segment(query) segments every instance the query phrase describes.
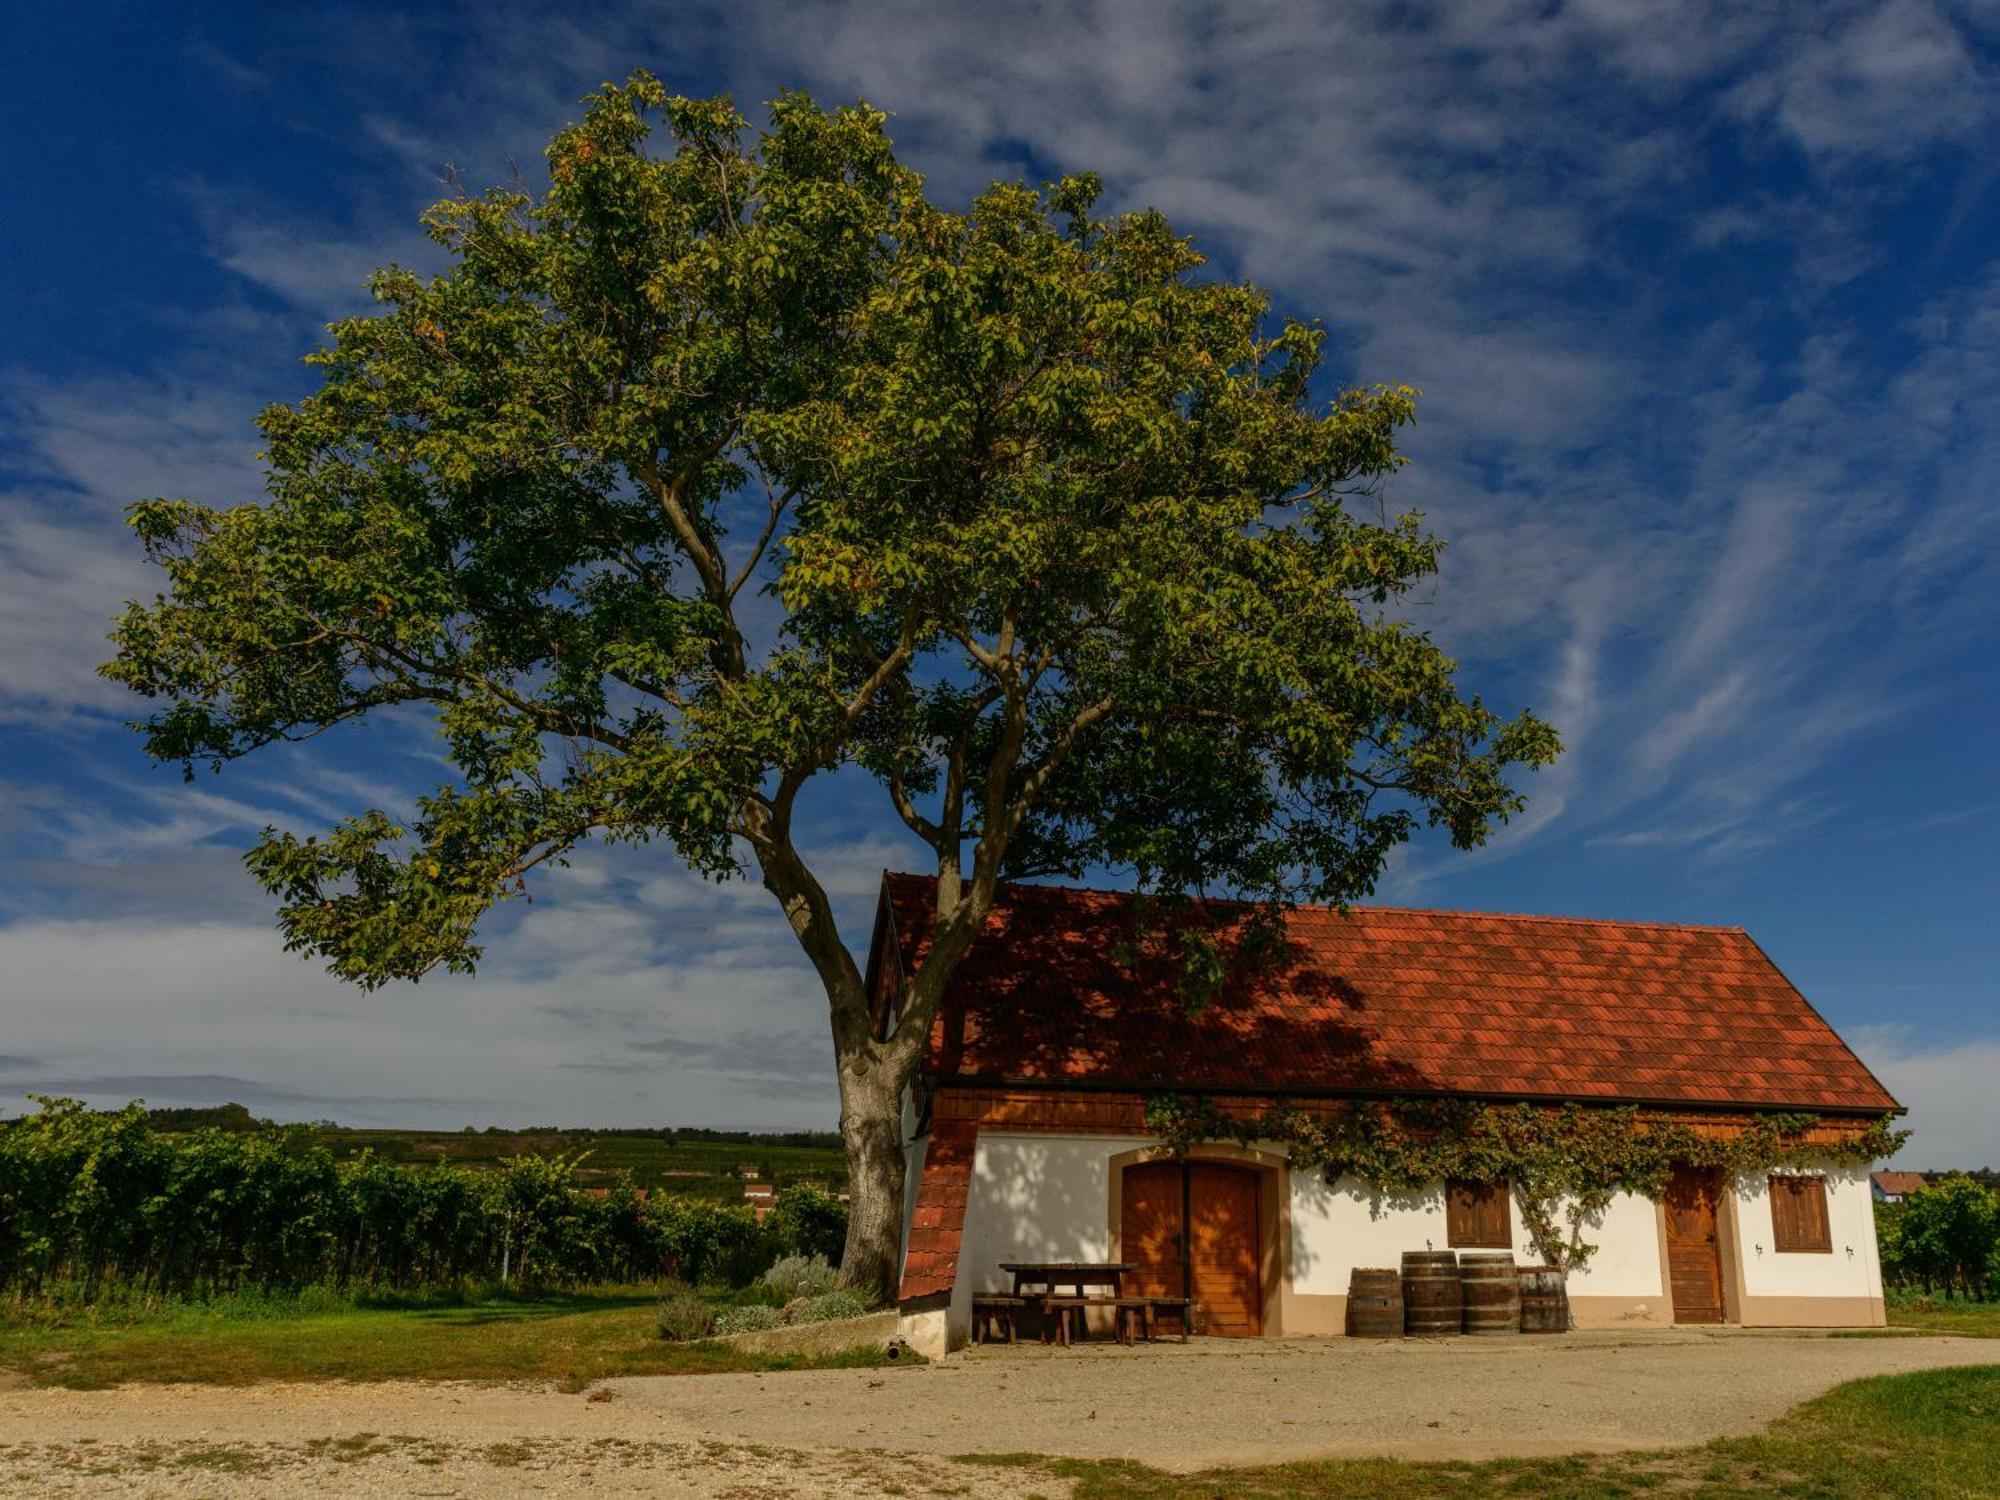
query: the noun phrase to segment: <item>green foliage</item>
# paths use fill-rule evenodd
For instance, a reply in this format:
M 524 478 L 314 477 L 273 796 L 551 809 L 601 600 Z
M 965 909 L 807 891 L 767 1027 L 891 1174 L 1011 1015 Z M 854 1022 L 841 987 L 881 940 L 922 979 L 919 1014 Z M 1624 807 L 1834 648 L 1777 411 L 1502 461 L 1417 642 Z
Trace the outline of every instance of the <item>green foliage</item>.
M 795 1247 L 800 1254 L 838 1263 L 846 1237 L 848 1221 L 847 1208 L 833 1195 L 813 1184 L 800 1184 L 778 1192 L 768 1221 L 772 1230 L 785 1244 Z
M 1205 1140 L 1282 1142 L 1295 1168 L 1319 1169 L 1329 1182 L 1349 1175 L 1383 1195 L 1411 1194 L 1455 1178 L 1510 1186 L 1535 1249 L 1548 1264 L 1567 1270 L 1584 1265 L 1596 1247 L 1583 1238 L 1621 1191 L 1659 1199 L 1677 1162 L 1732 1174 L 1836 1164 L 1861 1165 L 1892 1155 L 1908 1137 L 1886 1116 L 1835 1146 L 1804 1139 L 1819 1117 L 1808 1113 L 1766 1113 L 1735 1135 L 1709 1134 L 1676 1122 L 1642 1118 L 1635 1108 L 1482 1104 L 1476 1101 L 1403 1099 L 1309 1111 L 1281 1104 L 1253 1116 L 1227 1115 L 1206 1099 L 1161 1094 L 1148 1101 L 1148 1122 L 1176 1152 Z
M 861 1316 L 870 1310 L 869 1302 L 853 1291 L 841 1289 L 807 1297 L 802 1304 L 789 1310 L 786 1321 L 792 1324 L 807 1324 Z
M 706 1338 L 716 1330 L 717 1311 L 691 1287 L 677 1282 L 663 1290 L 656 1305 L 655 1324 L 658 1336 L 665 1340 L 680 1342 Z
M 766 870 L 794 876 L 788 819 L 799 785 L 846 764 L 871 773 L 943 858 L 977 845 L 982 873 L 1119 864 L 1168 891 L 1221 883 L 1261 895 L 1346 900 L 1369 889 L 1388 850 L 1426 822 L 1471 846 L 1523 803 L 1505 773 L 1552 759 L 1556 735 L 1529 715 L 1505 721 L 1456 689 L 1453 661 L 1387 607 L 1435 572 L 1440 546 L 1413 514 L 1386 520 L 1345 501 L 1400 465 L 1393 438 L 1415 409 L 1401 386 L 1319 395 L 1325 331 L 1273 315 L 1264 291 L 1202 276 L 1203 257 L 1156 212 L 1098 216 L 1096 178 L 991 186 L 962 214 L 937 208 L 893 154 L 880 111 L 780 97 L 761 135 L 726 101 L 677 98 L 644 73 L 600 92 L 550 146 L 547 192 L 511 187 L 437 204 L 425 222 L 450 264 L 431 280 L 391 267 L 373 280 L 380 311 L 335 324 L 311 397 L 263 413 L 270 498 L 232 510 L 164 498 L 135 506 L 131 526 L 165 573 L 166 593 L 121 618 L 107 673 L 160 704 L 143 726 L 150 753 L 190 771 L 399 704 L 433 713 L 458 774 L 405 821 L 367 809 L 316 838 L 269 831 L 249 864 L 280 902 L 286 941 L 364 985 L 475 964 L 478 917 L 583 838 L 666 839 L 701 872 L 736 873 L 747 846 Z M 743 588 L 764 588 L 783 609 L 776 636 L 752 642 L 736 613 Z
M 1366 895 L 1395 847 L 1428 826 L 1471 848 L 1525 804 L 1516 773 L 1552 762 L 1558 735 L 1526 711 L 1507 719 L 1458 687 L 1456 663 L 1408 618 L 1443 548 L 1421 520 L 1375 504 L 1416 405 L 1408 387 L 1331 388 L 1321 325 L 1275 316 L 1268 293 L 1205 275 L 1203 255 L 1156 211 L 1100 215 L 1094 175 L 990 186 L 962 213 L 939 208 L 892 152 L 882 111 L 782 95 L 760 133 L 725 99 L 687 100 L 642 72 L 598 92 L 548 149 L 548 183 L 447 200 L 425 217 L 448 268 L 431 279 L 392 266 L 373 278 L 378 310 L 334 325 L 313 395 L 263 412 L 269 497 L 231 510 L 169 497 L 136 504 L 129 520 L 165 585 L 118 620 L 105 673 L 151 700 L 146 748 L 187 775 L 390 708 L 431 717 L 454 773 L 407 816 L 362 808 L 317 836 L 267 829 L 247 864 L 276 901 L 285 944 L 362 986 L 477 966 L 480 919 L 586 840 L 662 841 L 705 877 L 757 874 L 781 903 L 828 996 L 858 1213 L 842 1276 L 883 1290 L 892 1276 L 902 1153 L 890 1144 L 904 1084 L 949 976 L 1007 877 L 1113 867 L 1165 897 L 1223 889 L 1269 907 Z M 794 831 L 806 784 L 846 770 L 871 778 L 936 860 L 939 918 L 893 1037 L 873 1033 L 860 971 Z M 1221 983 L 1217 956 L 1197 934 L 1185 946 L 1191 1000 Z
M 784 1319 L 780 1309 L 767 1303 L 752 1303 L 723 1309 L 716 1314 L 713 1332 L 722 1335 L 765 1330 L 782 1326 Z
M 396 1166 L 366 1153 L 340 1160 L 305 1127 L 157 1133 L 141 1105 L 103 1115 L 70 1100 L 42 1099 L 39 1112 L 0 1127 L 0 1292 L 94 1302 L 110 1291 L 173 1298 L 297 1292 L 304 1288 L 431 1289 L 510 1278 L 525 1285 L 564 1287 L 648 1280 L 666 1271 L 694 1280 L 746 1284 L 777 1255 L 801 1250 L 800 1231 L 824 1238 L 833 1231 L 804 1208 L 760 1226 L 748 1206 L 639 1194 L 626 1179 L 590 1192 L 575 1185 L 581 1155 L 507 1157 L 491 1170 Z
M 821 1254 L 786 1256 L 775 1262 L 760 1279 L 761 1284 L 768 1288 L 776 1304 L 781 1306 L 795 1299 L 820 1295 L 835 1289 L 837 1272 Z
M 2000 1196 L 1964 1174 L 1956 1174 L 1912 1193 L 1900 1203 L 1877 1205 L 1877 1230 L 1885 1278 L 1890 1285 L 1982 1299 L 2000 1283 Z

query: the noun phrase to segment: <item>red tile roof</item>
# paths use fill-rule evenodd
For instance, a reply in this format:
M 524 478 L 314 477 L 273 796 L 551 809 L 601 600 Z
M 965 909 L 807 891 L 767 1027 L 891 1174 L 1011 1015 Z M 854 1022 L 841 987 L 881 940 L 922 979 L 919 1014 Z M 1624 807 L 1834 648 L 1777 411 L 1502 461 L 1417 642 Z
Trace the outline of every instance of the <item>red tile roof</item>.
M 1288 914 L 1278 959 L 1227 984 L 1217 1000 L 1192 1017 L 1179 991 L 1180 966 L 1151 939 L 1135 955 L 1130 895 L 1038 886 L 1005 887 L 983 933 L 962 958 L 931 1040 L 926 1067 L 934 1077 L 1148 1089 L 1459 1095 L 1882 1112 L 1898 1104 L 1742 929 L 1394 908 L 1297 908 Z M 884 890 L 903 962 L 914 967 L 928 944 L 935 883 L 928 877 L 886 874 Z M 1195 913 L 1227 942 L 1245 909 L 1211 902 Z
M 1901 1197 L 1928 1187 L 1927 1179 L 1919 1172 L 1882 1170 L 1871 1173 L 1873 1185 L 1885 1194 Z
M 912 1219 L 899 1294 L 902 1301 L 950 1292 L 954 1283 L 974 1155 L 975 1128 L 971 1123 L 937 1121 L 928 1137 Z

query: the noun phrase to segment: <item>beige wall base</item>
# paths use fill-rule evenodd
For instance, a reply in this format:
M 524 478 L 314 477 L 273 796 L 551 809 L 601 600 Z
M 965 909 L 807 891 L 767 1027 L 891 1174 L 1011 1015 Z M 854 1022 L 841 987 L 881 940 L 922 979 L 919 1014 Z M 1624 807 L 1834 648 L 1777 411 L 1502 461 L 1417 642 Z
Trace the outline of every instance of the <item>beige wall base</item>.
M 1280 1298 L 1276 1333 L 1281 1336 L 1337 1336 L 1345 1334 L 1347 1297 L 1343 1295 L 1317 1294 L 1298 1294 L 1286 1290 Z
M 1886 1327 L 1885 1307 L 1882 1299 L 1868 1297 L 1746 1296 L 1742 1303 L 1741 1324 L 1748 1327 Z
M 1570 1300 L 1573 1325 L 1579 1329 L 1612 1329 L 1636 1327 L 1665 1327 L 1673 1325 L 1671 1300 L 1664 1296 L 1646 1296 L 1574 1295 Z

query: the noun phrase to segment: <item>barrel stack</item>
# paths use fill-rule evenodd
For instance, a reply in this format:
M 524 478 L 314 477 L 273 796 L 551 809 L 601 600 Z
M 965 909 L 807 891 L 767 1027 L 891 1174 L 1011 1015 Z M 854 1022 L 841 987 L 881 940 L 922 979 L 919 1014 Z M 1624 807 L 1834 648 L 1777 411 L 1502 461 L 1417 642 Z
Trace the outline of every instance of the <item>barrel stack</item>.
M 1400 1275 L 1395 1268 L 1357 1268 L 1351 1274 L 1347 1306 L 1347 1333 L 1354 1337 L 1399 1338 L 1404 1335 L 1405 1311 Z
M 1460 1334 L 1463 1326 L 1463 1296 L 1458 1259 L 1453 1251 L 1410 1252 L 1402 1254 L 1401 1278 L 1406 1330 L 1411 1336 L 1440 1336 Z
M 1517 1334 L 1521 1329 L 1521 1289 L 1513 1256 L 1508 1252 L 1465 1252 L 1459 1257 L 1463 1299 L 1463 1328 L 1467 1335 L 1493 1336 Z

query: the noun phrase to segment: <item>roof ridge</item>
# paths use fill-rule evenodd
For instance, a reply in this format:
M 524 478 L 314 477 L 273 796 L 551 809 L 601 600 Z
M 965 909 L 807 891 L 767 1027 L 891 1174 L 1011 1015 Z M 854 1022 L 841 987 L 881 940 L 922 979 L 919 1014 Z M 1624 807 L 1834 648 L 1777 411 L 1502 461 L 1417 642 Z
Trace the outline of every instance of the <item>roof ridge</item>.
M 1352 902 L 1345 910 L 1370 913 L 1481 918 L 1502 921 L 1749 935 L 1742 924 L 1697 923 L 1635 918 L 1611 918 L 1523 912 L 1503 912 L 1469 908 L 1421 907 Z M 1005 889 L 1053 892 L 1118 900 L 1131 900 L 1138 892 L 1054 883 L 1005 882 Z M 1252 903 L 1236 898 L 1197 897 L 1202 904 L 1212 907 L 1245 906 Z M 884 872 L 890 878 L 934 884 L 935 877 L 917 872 Z M 1334 913 L 1343 908 L 1325 903 L 1296 903 L 1293 910 Z

